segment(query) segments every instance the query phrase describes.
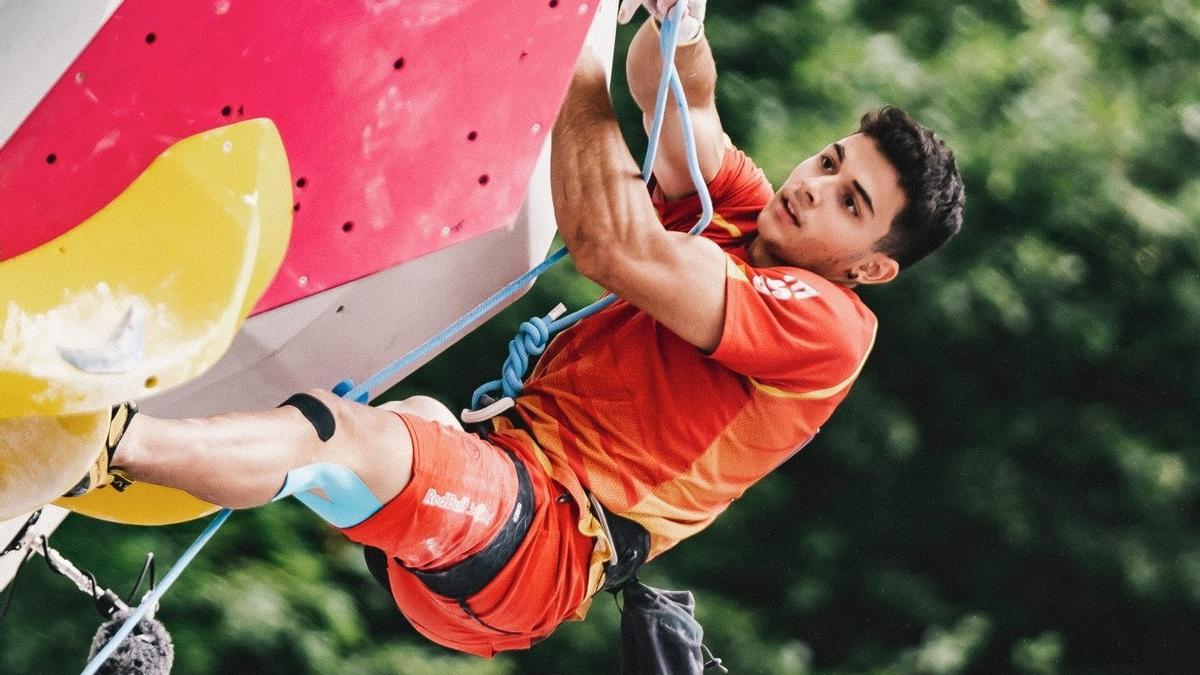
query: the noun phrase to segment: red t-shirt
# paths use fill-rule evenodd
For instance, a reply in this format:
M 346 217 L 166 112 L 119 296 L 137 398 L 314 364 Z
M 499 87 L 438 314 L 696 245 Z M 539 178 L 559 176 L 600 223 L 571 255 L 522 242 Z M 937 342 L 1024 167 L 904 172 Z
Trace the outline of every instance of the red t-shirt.
M 610 510 L 641 523 L 651 534 L 651 558 L 706 527 L 737 497 L 808 442 L 846 394 L 873 345 L 877 321 L 853 291 L 797 267 L 754 268 L 747 263 L 745 248 L 757 233 L 756 216 L 774 193 L 764 175 L 745 154 L 731 146 L 709 188 L 717 214 L 702 235 L 718 243 L 727 254 L 726 301 L 723 333 L 716 351 L 709 355 L 667 330 L 648 314 L 621 300 L 560 334 L 547 348 L 517 401 L 517 411 L 530 435 L 501 423 L 496 433 L 533 441 L 549 473 L 583 505 L 589 490 Z M 699 199 L 694 196 L 674 202 L 655 201 L 661 219 L 668 230 L 689 231 L 700 215 Z

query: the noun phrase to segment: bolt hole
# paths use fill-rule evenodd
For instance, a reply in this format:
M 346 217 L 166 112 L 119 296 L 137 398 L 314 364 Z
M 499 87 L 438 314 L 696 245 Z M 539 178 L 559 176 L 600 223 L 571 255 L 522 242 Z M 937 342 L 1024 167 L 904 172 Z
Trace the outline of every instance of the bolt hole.
M 405 64 L 405 59 L 402 57 L 396 59 L 393 63 L 393 67 L 395 70 L 399 70 L 403 68 Z
M 237 109 L 237 114 L 240 116 L 244 116 L 244 107 L 243 105 L 239 105 Z
M 348 233 L 352 231 L 354 227 L 354 223 L 351 221 L 346 221 L 342 226 L 342 232 Z
M 472 131 L 468 133 L 467 138 L 470 141 L 475 141 L 478 135 L 476 131 Z
M 307 183 L 307 179 L 304 177 L 300 177 L 296 182 L 296 186 L 299 188 L 304 188 Z
M 155 33 L 151 32 L 145 36 L 145 40 L 146 44 L 153 44 L 157 38 Z
M 145 381 L 145 388 L 149 389 L 157 386 L 158 382 L 158 377 L 151 375 Z
M 57 161 L 57 157 L 55 153 L 49 153 L 46 158 L 46 162 L 49 164 L 53 164 Z
M 298 212 L 301 208 L 301 204 L 299 202 L 295 202 L 293 206 L 293 210 L 294 212 Z
M 225 117 L 229 117 L 232 113 L 232 107 L 226 104 L 221 110 L 221 115 Z
M 552 8 L 556 8 L 558 5 L 558 0 L 549 0 L 549 7 Z
M 486 174 L 479 176 L 478 181 L 480 185 L 485 185 L 490 181 L 489 175 Z

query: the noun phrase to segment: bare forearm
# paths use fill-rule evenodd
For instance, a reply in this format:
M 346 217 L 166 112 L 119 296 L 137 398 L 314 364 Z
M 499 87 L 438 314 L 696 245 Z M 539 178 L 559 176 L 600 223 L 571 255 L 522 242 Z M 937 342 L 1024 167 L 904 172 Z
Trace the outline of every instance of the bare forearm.
M 705 183 L 714 178 L 722 165 L 726 143 L 715 101 L 716 70 L 711 50 L 702 33 L 696 43 L 678 47 L 675 61 L 685 93 L 700 172 Z M 670 201 L 695 192 L 696 188 L 690 172 L 682 122 L 676 106 L 668 105 L 663 119 L 658 153 L 652 170 L 662 196 Z M 632 94 L 643 112 L 643 125 L 650 131 L 662 64 L 658 30 L 649 20 L 640 29 L 631 45 L 627 62 L 628 78 Z
M 551 185 L 558 228 L 581 272 L 601 283 L 607 257 L 615 254 L 636 257 L 646 254 L 663 233 L 642 181 L 637 164 L 629 154 L 614 116 L 602 69 L 592 60 L 584 58 L 578 67 L 553 132 L 553 149 L 551 165 Z
M 580 61 L 554 130 L 551 164 L 551 185 L 558 228 L 572 253 L 578 271 L 644 311 L 681 338 L 705 350 L 714 349 L 723 329 L 725 255 L 711 240 L 663 230 L 637 166 L 626 147 L 614 116 L 603 72 L 598 63 L 585 55 Z
M 659 33 L 653 21 L 648 19 L 640 28 L 629 48 L 626 64 L 630 92 L 641 110 L 648 113 L 654 108 L 662 67 Z M 702 34 L 695 43 L 678 47 L 676 51 L 675 62 L 690 107 L 701 107 L 714 102 L 717 75 L 714 58 L 706 37 Z

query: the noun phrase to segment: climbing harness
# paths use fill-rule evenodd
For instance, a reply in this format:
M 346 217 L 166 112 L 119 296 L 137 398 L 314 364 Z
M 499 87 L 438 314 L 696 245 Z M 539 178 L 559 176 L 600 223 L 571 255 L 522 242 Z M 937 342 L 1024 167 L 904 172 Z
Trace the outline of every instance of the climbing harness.
M 484 384 L 472 396 L 472 407 L 477 411 L 483 403 L 493 408 L 491 414 L 477 412 L 469 422 L 480 422 L 512 405 L 512 398 L 519 394 L 530 358 L 543 352 L 551 335 L 601 310 L 616 301 L 616 296 L 609 295 L 565 317 L 561 305 L 544 317 L 534 317 L 522 324 L 517 335 L 509 344 L 509 355 L 504 364 L 501 378 Z M 694 235 L 704 230 L 712 220 L 713 206 L 699 164 L 685 93 L 674 64 L 679 24 L 686 6 L 681 1 L 664 19 L 661 26 L 660 46 L 664 65 L 657 95 L 654 116 L 642 169 L 643 179 L 649 182 L 663 122 L 668 91 L 673 94 L 682 125 L 688 169 L 700 199 L 703 214 L 689 233 Z M 367 403 L 371 390 L 427 355 L 502 304 L 567 255 L 567 247 L 561 247 L 532 269 L 515 279 L 428 340 L 356 386 L 347 379 L 334 386 L 333 393 L 356 402 Z M 87 664 L 81 675 L 93 675 L 128 637 L 230 516 L 233 510 L 227 508 L 219 511 L 197 538 L 171 567 L 160 582 L 125 619 L 121 626 Z M 630 572 L 629 582 L 621 588 L 649 589 L 647 598 L 666 597 L 641 584 Z M 297 480 L 297 484 L 320 488 L 323 475 Z M 662 625 L 655 614 L 638 614 L 646 622 Z M 719 659 L 711 659 L 700 667 L 713 665 L 723 670 Z M 309 493 L 303 488 L 295 491 L 297 497 Z M 497 401 L 492 398 L 493 393 L 504 395 Z M 691 650 L 684 650 L 683 656 L 691 657 Z M 696 623 L 692 634 L 700 629 Z

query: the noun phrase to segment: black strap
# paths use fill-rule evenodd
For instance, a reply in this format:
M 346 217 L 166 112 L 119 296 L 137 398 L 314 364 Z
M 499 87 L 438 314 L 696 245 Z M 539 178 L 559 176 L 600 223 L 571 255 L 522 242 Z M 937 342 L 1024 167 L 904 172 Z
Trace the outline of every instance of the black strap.
M 314 428 L 320 440 L 325 443 L 333 436 L 336 427 L 334 415 L 326 405 L 314 396 L 304 393 L 298 393 L 291 396 L 277 407 L 293 406 L 298 409 Z
M 364 558 L 369 571 L 374 579 L 391 595 L 391 589 L 388 575 L 387 556 L 383 550 L 369 545 L 364 545 Z
M 648 531 L 637 522 L 615 514 L 601 505 L 617 554 L 617 561 L 605 564 L 605 582 L 601 590 L 613 592 L 619 591 L 627 581 L 635 579 L 638 571 L 647 558 L 650 545 L 650 537 Z
M 484 549 L 446 569 L 431 572 L 411 568 L 395 557 L 395 562 L 419 579 L 433 592 L 456 601 L 468 616 L 485 627 L 501 633 L 510 633 L 485 623 L 470 607 L 468 600 L 493 580 L 512 558 L 527 534 L 531 524 L 535 506 L 531 479 L 525 466 L 511 451 L 504 449 L 506 454 L 514 464 L 518 480 L 517 498 L 512 511 L 502 529 Z M 364 557 L 372 576 L 391 594 L 387 571 L 387 557 L 383 550 L 364 544 Z

